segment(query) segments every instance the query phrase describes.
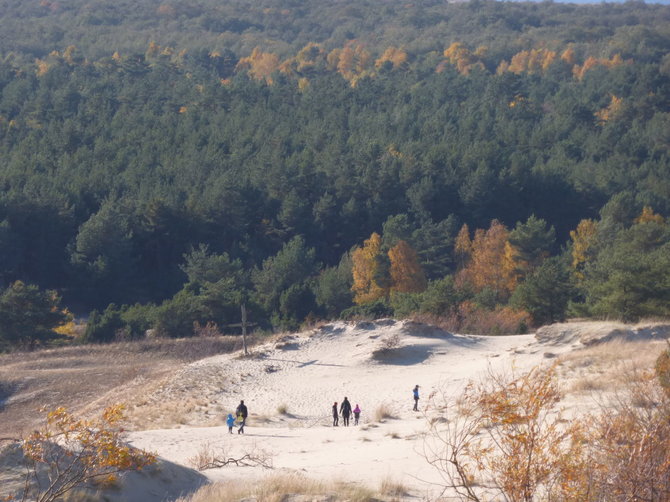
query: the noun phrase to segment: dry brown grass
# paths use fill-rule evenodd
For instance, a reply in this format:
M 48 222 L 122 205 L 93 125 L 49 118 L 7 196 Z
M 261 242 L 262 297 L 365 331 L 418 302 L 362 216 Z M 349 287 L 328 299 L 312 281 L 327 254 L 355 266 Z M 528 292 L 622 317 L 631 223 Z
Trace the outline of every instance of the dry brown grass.
M 559 359 L 563 379 L 567 384 L 565 392 L 585 393 L 590 392 L 602 393 L 613 392 L 626 383 L 637 379 L 642 372 L 653 368 L 657 357 L 667 345 L 665 341 L 657 340 L 631 341 L 613 340 L 608 342 L 573 351 L 563 355 Z
M 112 403 L 140 397 L 144 389 L 172 373 L 182 365 L 205 357 L 237 350 L 242 346 L 240 337 L 226 336 L 222 337 L 178 339 L 158 339 L 97 345 L 82 345 L 27 352 L 18 352 L 0 355 L 0 428 L 5 436 L 17 436 L 33 428 L 36 424 L 36 411 L 42 407 L 53 408 L 57 406 L 64 406 L 74 413 L 94 413 Z M 173 402 L 175 415 L 183 414 L 184 405 L 180 411 Z M 199 405 L 195 402 L 186 404 L 186 408 Z M 180 418 L 172 416 L 177 423 Z M 133 410 L 128 410 L 131 417 Z
M 408 495 L 409 491 L 407 487 L 403 484 L 390 477 L 386 477 L 381 480 L 379 491 L 383 495 L 393 497 L 404 497 Z
M 379 422 L 383 422 L 384 420 L 391 419 L 395 419 L 396 417 L 393 411 L 388 403 L 384 402 L 375 408 L 374 417 L 375 421 Z
M 289 495 L 299 495 L 317 497 L 326 495 L 330 496 L 329 500 L 359 502 L 369 502 L 376 500 L 374 492 L 366 488 L 355 485 L 340 483 L 328 483 L 307 478 L 298 474 L 287 474 L 270 476 L 262 480 L 232 481 L 207 485 L 191 496 L 179 499 L 175 502 L 236 502 L 242 500 L 255 500 L 259 502 L 280 502 L 286 500 Z

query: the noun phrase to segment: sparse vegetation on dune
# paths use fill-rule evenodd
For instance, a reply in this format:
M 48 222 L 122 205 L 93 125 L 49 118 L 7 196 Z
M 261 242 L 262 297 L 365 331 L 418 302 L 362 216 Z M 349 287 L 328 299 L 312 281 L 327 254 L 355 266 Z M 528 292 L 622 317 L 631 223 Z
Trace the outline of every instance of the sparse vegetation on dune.
M 382 422 L 388 419 L 393 419 L 398 418 L 394 412 L 389 403 L 384 402 L 379 404 L 375 410 L 374 414 L 374 418 L 376 422 Z
M 231 352 L 240 348 L 241 344 L 239 337 L 217 337 L 178 339 L 160 339 L 67 347 L 31 352 L 18 352 L 0 355 L 0 431 L 12 434 L 31 428 L 35 423 L 34 410 L 43 406 L 52 407 L 64 405 L 73 410 L 81 410 L 88 413 L 94 412 L 114 402 L 131 399 L 176 369 L 179 365 L 217 354 Z M 185 407 L 183 401 L 174 411 L 184 412 Z M 130 408 L 127 413 L 132 422 L 134 412 Z M 174 423 L 180 422 L 174 413 L 169 418 L 175 418 Z
M 330 501 L 371 502 L 379 499 L 373 490 L 355 484 L 317 481 L 298 474 L 272 475 L 260 481 L 233 481 L 212 484 L 201 489 L 192 496 L 179 499 L 175 502 L 236 502 L 249 499 L 261 502 L 281 502 L 286 500 L 289 495 L 298 495 L 318 497 L 326 497 Z
M 563 391 L 569 393 L 595 393 L 611 393 L 632 381 L 640 379 L 643 372 L 653 367 L 660 352 L 667 342 L 660 340 L 628 341 L 615 339 L 607 342 L 568 352 L 562 355 L 559 359 Z

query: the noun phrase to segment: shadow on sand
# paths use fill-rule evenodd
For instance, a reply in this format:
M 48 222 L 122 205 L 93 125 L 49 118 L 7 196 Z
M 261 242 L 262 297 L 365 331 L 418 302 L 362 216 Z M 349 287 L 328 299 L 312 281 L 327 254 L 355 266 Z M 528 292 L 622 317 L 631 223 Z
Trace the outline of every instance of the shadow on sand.
M 424 344 L 411 344 L 393 348 L 381 348 L 373 352 L 371 357 L 373 361 L 382 364 L 405 366 L 409 366 L 421 363 L 425 361 L 435 353 L 443 353 L 449 350 L 448 345 L 441 343 L 426 343 Z M 461 347 L 474 347 L 482 341 L 474 337 L 458 336 L 443 332 L 439 339 L 445 340 L 451 345 Z M 439 338 L 435 335 L 433 338 Z

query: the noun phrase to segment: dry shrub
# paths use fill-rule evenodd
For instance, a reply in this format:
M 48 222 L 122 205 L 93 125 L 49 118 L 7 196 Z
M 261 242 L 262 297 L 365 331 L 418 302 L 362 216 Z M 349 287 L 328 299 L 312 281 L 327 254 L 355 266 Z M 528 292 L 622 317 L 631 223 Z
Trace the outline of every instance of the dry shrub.
M 403 484 L 397 481 L 390 477 L 386 477 L 381 481 L 379 490 L 382 495 L 394 497 L 403 497 L 408 495 L 409 491 L 407 487 Z
M 121 424 L 124 418 L 122 404 L 107 407 L 98 419 L 83 419 L 75 417 L 62 407 L 46 412 L 46 424 L 18 442 L 25 458 L 26 474 L 22 492 L 15 495 L 18 500 L 37 500 L 41 502 L 52 502 L 77 489 L 91 483 L 98 486 L 113 486 L 119 473 L 126 471 L 137 471 L 156 462 L 156 456 L 150 453 L 130 447 L 125 443 Z
M 499 307 L 494 310 L 489 310 L 478 306 L 471 302 L 467 301 L 460 304 L 457 309 L 446 317 L 418 316 L 416 320 L 427 324 L 431 324 L 450 332 L 483 335 L 507 335 L 525 333 L 531 324 L 531 317 L 528 312 L 516 310 L 508 307 Z
M 598 415 L 587 419 L 585 429 L 590 432 L 588 436 L 588 461 L 582 467 L 589 475 L 582 492 L 586 493 L 588 488 L 590 497 L 583 500 L 631 500 L 666 501 L 670 494 L 670 398 L 665 392 L 652 372 L 646 372 L 642 377 L 632 382 L 624 395 L 619 396 L 614 406 L 602 409 Z
M 262 480 L 232 481 L 212 484 L 205 486 L 189 497 L 180 498 L 175 502 L 234 502 L 251 499 L 261 502 L 278 502 L 289 500 L 289 495 L 300 495 L 316 497 L 327 495 L 331 496 L 330 500 L 347 500 L 353 502 L 370 502 L 375 500 L 373 492 L 363 487 L 354 486 L 347 484 L 327 483 L 307 478 L 298 474 L 288 474 L 271 476 Z
M 560 356 L 559 363 L 562 368 L 564 377 L 573 379 L 573 382 L 567 390 L 571 392 L 595 392 L 610 393 L 631 384 L 632 380 L 639 379 L 645 369 L 653 366 L 657 356 L 657 350 L 663 342 L 657 341 L 634 341 L 612 340 L 607 342 L 568 352 Z
M 666 393 L 670 393 L 670 347 L 661 353 L 658 357 L 655 363 L 655 370 L 659 383 Z
M 235 455 L 230 454 L 228 449 L 225 445 L 216 449 L 208 442 L 203 444 L 195 455 L 187 460 L 188 464 L 200 471 L 210 469 L 220 468 L 228 466 L 245 467 L 252 467 L 256 466 L 271 469 L 272 465 L 273 455 L 254 443 L 249 449 Z
M 197 320 L 193 324 L 193 330 L 194 336 L 199 337 L 218 337 L 223 335 L 215 322 L 209 321 L 203 326 Z
M 454 491 L 461 500 L 479 501 L 499 499 L 514 501 L 550 500 L 592 502 L 627 500 L 668 501 L 670 492 L 670 399 L 650 370 L 629 380 L 627 387 L 617 395 L 614 404 L 601 405 L 596 413 L 567 423 L 555 409 L 560 397 L 553 367 L 537 368 L 519 378 L 509 379 L 491 375 L 486 383 L 469 385 L 457 401 L 441 397 L 430 407 L 449 420 L 432 421 L 424 452 L 426 459 L 441 472 L 446 482 L 445 488 Z
M 396 332 L 392 334 L 385 337 L 381 340 L 380 347 L 382 350 L 386 350 L 388 351 L 393 350 L 399 347 L 401 342 L 401 338 L 400 334 Z
M 281 403 L 277 408 L 277 413 L 281 415 L 288 415 L 288 405 L 285 403 Z
M 382 422 L 387 419 L 393 419 L 398 418 L 394 414 L 389 404 L 383 401 L 375 410 L 374 417 L 375 421 Z
M 372 352 L 371 356 L 373 360 L 383 360 L 390 356 L 392 356 L 397 349 L 401 347 L 401 337 L 399 333 L 395 333 L 382 338 L 378 348 Z

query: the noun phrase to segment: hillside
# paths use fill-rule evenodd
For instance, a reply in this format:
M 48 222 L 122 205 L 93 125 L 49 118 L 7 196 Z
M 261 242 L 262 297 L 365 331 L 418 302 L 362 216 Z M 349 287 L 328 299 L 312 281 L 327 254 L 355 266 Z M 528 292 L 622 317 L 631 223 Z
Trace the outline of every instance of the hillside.
M 249 358 L 238 353 L 223 354 L 172 367 L 170 373 L 143 378 L 139 393 L 136 381 L 112 387 L 106 396 L 126 401 L 131 426 L 130 441 L 135 446 L 154 451 L 174 466 L 180 480 L 192 479 L 194 490 L 202 481 L 177 471 L 190 468 L 192 459 L 207 449 L 235 458 L 249 452 L 265 455 L 272 467 L 229 467 L 202 471 L 210 481 L 259 480 L 280 475 L 301 474 L 323 483 L 342 482 L 377 490 L 386 479 L 403 485 L 413 497 L 436 498 L 442 476 L 423 459 L 428 424 L 443 396 L 454 399 L 471 379 L 476 381 L 492 374 L 521 374 L 539 364 L 559 363 L 559 380 L 563 398 L 557 407 L 566 417 L 579 416 L 616 396 L 635 372 L 651 367 L 665 344 L 668 325 L 646 325 L 646 331 L 631 326 L 590 323 L 572 323 L 552 328 L 558 336 L 551 336 L 546 329 L 544 336 L 485 337 L 453 334 L 419 323 L 387 320 L 378 322 L 337 323 L 281 338 L 254 347 Z M 333 428 L 330 407 L 345 396 L 363 409 L 359 426 Z M 227 413 L 232 412 L 242 398 L 251 412 L 245 435 L 229 434 L 223 422 Z M 141 477 L 132 479 L 116 497 L 132 501 L 132 490 L 145 494 Z M 412 412 L 412 387 L 421 385 L 420 412 Z M 603 342 L 582 344 L 578 338 L 589 333 L 591 343 L 597 336 Z M 103 405 L 97 399 L 88 410 Z M 188 490 L 181 480 L 178 491 Z
M 80 317 L 97 310 L 86 339 L 110 342 L 120 330 L 127 337 L 140 337 L 150 328 L 172 337 L 192 335 L 194 323 L 239 324 L 241 299 L 261 329 L 297 329 L 303 321 L 363 315 L 403 317 L 417 311 L 448 317 L 469 301 L 488 311 L 505 306 L 528 312 L 534 326 L 563 319 L 571 299 L 573 316 L 606 316 L 628 320 L 669 313 L 667 291 L 650 278 L 667 275 L 669 167 L 668 114 L 670 90 L 670 7 L 631 2 L 593 6 L 502 2 L 309 2 L 195 2 L 187 6 L 165 2 L 5 2 L 0 26 L 0 284 L 11 297 L 16 281 L 57 292 L 47 297 Z M 472 271 L 465 287 L 458 275 L 475 257 L 479 241 L 465 254 L 455 246 L 461 230 L 471 239 L 493 227 L 510 231 L 507 264 L 488 263 L 509 277 L 472 280 L 491 271 Z M 549 277 L 562 284 L 557 306 L 537 313 L 528 293 L 512 295 L 548 257 L 555 257 L 528 288 Z M 353 284 L 353 251 L 380 235 L 375 284 Z M 452 276 L 460 289 L 447 309 L 428 309 L 421 298 L 401 295 L 420 292 Z M 0 331 L 2 348 L 48 340 L 49 329 L 27 336 L 20 325 Z

